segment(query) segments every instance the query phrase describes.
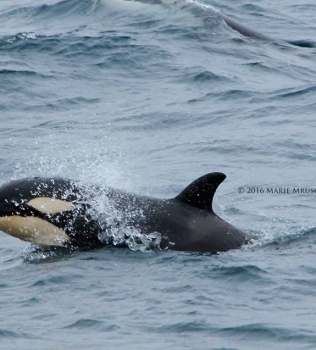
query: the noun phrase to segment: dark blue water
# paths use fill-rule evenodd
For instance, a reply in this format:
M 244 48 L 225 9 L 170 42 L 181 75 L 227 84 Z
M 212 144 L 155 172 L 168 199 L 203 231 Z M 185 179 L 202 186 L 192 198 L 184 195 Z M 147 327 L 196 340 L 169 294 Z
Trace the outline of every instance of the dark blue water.
M 169 198 L 176 195 L 190 182 L 209 171 L 222 171 L 228 176 L 216 195 L 215 211 L 234 225 L 259 237 L 255 244 L 238 250 L 216 255 L 107 248 L 96 251 L 66 255 L 42 251 L 0 232 L 0 349 L 312 349 L 316 349 L 316 222 L 315 218 L 316 158 L 315 123 L 316 97 L 316 49 L 296 47 L 278 39 L 314 41 L 316 4 L 310 0 L 299 1 L 210 1 L 204 2 L 240 22 L 275 38 L 273 43 L 244 37 L 228 27 L 214 9 L 185 1 L 167 1 L 163 6 L 111 0 L 96 1 L 84 0 L 3 0 L 0 4 L 0 106 L 1 114 L 0 161 L 1 183 L 25 176 L 61 176 L 115 187 L 141 194 Z

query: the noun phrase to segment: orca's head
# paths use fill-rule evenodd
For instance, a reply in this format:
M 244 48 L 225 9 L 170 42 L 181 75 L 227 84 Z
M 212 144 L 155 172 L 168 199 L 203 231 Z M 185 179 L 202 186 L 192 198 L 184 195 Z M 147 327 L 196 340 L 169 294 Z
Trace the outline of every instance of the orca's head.
M 90 214 L 90 205 L 85 201 L 83 196 L 78 188 L 73 181 L 56 178 L 47 179 L 39 178 L 24 179 L 11 182 L 0 187 L 0 230 L 20 239 L 42 247 L 66 247 L 73 250 L 78 249 L 82 250 L 96 248 L 102 246 L 101 242 L 98 238 L 101 228 L 98 222 Z

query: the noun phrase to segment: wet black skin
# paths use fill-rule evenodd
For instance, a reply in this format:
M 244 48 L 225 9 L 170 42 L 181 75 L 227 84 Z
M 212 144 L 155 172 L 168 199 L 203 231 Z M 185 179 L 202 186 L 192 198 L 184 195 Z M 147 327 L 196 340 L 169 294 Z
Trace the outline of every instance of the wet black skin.
M 159 232 L 162 236 L 161 248 L 184 251 L 206 252 L 215 253 L 239 248 L 250 240 L 250 236 L 231 225 L 216 215 L 212 209 L 212 202 L 216 189 L 226 176 L 221 173 L 210 173 L 194 181 L 175 198 L 165 200 L 135 195 L 110 188 L 104 190 L 109 202 L 120 214 L 123 220 L 116 222 L 119 226 L 121 221 L 127 226 L 133 226 L 144 234 Z M 90 186 L 89 191 L 83 190 L 74 181 L 60 178 L 51 179 L 41 178 L 17 180 L 0 187 L 0 217 L 14 215 L 39 217 L 53 224 L 67 233 L 71 239 L 66 245 L 71 249 L 86 250 L 102 247 L 106 244 L 98 239 L 102 231 L 108 229 L 101 221 L 91 206 L 91 198 L 101 192 L 101 188 Z M 55 214 L 44 214 L 27 205 L 28 201 L 37 197 L 50 197 L 74 203 L 75 209 Z
M 87 197 L 83 193 L 82 189 L 78 187 L 74 181 L 60 178 L 24 178 L 26 179 L 16 180 L 4 185 L 0 189 L 0 217 L 18 215 L 23 217 L 32 216 L 43 219 L 63 230 L 71 238 L 70 242 L 66 244 L 66 248 L 73 250 L 86 250 L 98 248 L 105 245 L 97 238 L 102 229 L 99 222 L 93 219 L 90 212 L 93 211 Z M 55 214 L 45 214 L 28 205 L 27 202 L 38 197 L 48 197 L 68 201 L 74 204 L 76 209 Z
M 295 46 L 309 48 L 316 48 L 316 42 L 309 40 L 283 40 L 276 38 L 272 37 L 254 29 L 249 27 L 218 11 L 209 7 L 202 6 L 193 2 L 188 2 L 184 1 L 179 3 L 181 3 L 183 7 L 198 17 L 203 19 L 207 21 L 211 17 L 209 16 L 214 16 L 214 13 L 218 12 L 225 23 L 231 28 L 246 37 L 262 40 L 274 43 L 278 43 L 282 44 L 287 43 Z M 149 4 L 158 5 L 168 8 L 170 8 L 170 4 L 166 1 L 160 0 L 137 0 L 140 2 Z M 173 4 L 177 2 L 175 1 Z
M 212 205 L 213 197 L 218 186 L 227 177 L 221 173 L 212 173 L 204 176 L 193 182 L 176 197 L 172 199 L 166 200 L 137 196 L 112 190 L 109 194 L 118 209 L 125 211 L 126 203 L 133 203 L 130 208 L 142 210 L 144 215 L 134 216 L 129 223 L 137 228 L 144 233 L 157 232 L 161 233 L 164 238 L 162 245 L 174 250 L 204 252 L 216 253 L 222 251 L 226 251 L 239 248 L 250 240 L 250 236 L 226 222 L 214 213 L 212 209 Z

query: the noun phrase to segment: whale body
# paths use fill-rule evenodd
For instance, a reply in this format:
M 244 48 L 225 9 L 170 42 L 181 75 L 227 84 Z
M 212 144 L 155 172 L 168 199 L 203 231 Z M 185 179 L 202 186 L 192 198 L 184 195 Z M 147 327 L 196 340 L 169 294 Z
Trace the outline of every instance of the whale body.
M 307 48 L 316 48 L 316 42 L 309 40 L 284 40 L 272 37 L 247 26 L 224 14 L 212 6 L 196 0 L 100 0 L 110 8 L 130 10 L 139 10 L 146 9 L 153 5 L 159 5 L 169 11 L 174 5 L 179 4 L 184 9 L 190 12 L 201 19 L 207 20 L 216 14 L 232 29 L 246 37 L 276 43 L 282 44 L 286 43 L 295 46 Z M 95 2 L 98 2 L 98 0 L 91 0 Z
M 159 249 L 216 253 L 239 248 L 253 238 L 217 216 L 212 209 L 212 203 L 215 192 L 220 183 L 227 177 L 219 172 L 207 174 L 194 181 L 177 196 L 170 199 L 161 199 L 141 196 L 110 188 L 102 188 L 95 186 L 90 186 L 88 191 L 73 180 L 58 178 L 29 178 L 13 181 L 0 187 L 0 230 L 13 236 L 41 247 L 64 247 L 73 250 L 85 250 L 94 249 L 113 244 L 113 241 L 103 240 L 102 235 L 113 228 L 134 228 L 142 235 L 148 235 L 154 233 L 161 235 Z M 110 225 L 94 207 L 94 199 L 100 196 L 101 190 L 108 202 L 117 215 Z

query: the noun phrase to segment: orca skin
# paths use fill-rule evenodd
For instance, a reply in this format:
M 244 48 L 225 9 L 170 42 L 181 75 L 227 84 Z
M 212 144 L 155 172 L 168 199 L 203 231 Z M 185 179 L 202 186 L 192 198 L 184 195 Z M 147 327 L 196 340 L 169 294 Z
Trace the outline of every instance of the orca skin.
M 223 173 L 216 172 L 207 174 L 194 181 L 177 196 L 171 199 L 160 199 L 135 195 L 111 188 L 101 189 L 95 186 L 90 186 L 88 191 L 72 180 L 57 178 L 28 178 L 11 182 L 0 187 L 0 230 L 21 239 L 42 247 L 64 247 L 74 250 L 87 250 L 101 247 L 112 243 L 101 240 L 102 233 L 118 227 L 123 223 L 123 228 L 132 227 L 142 234 L 160 233 L 162 239 L 160 245 L 161 249 L 215 253 L 239 248 L 250 241 L 252 237 L 231 225 L 215 214 L 212 208 L 212 201 L 217 188 L 226 177 Z M 105 224 L 93 206 L 93 197 L 98 198 L 102 190 L 106 195 L 107 200 L 119 215 L 119 219 L 114 221 L 111 226 Z
M 188 8 L 191 12 L 199 17 L 206 19 L 210 16 L 214 16 L 214 13 L 219 13 L 225 23 L 231 28 L 246 37 L 257 39 L 270 42 L 279 43 L 285 43 L 300 47 L 309 48 L 316 48 L 316 42 L 309 40 L 283 40 L 269 36 L 240 23 L 232 18 L 222 13 L 218 10 L 209 5 L 205 5 L 197 1 L 188 0 L 184 1 L 158 0 L 137 0 L 133 2 L 139 2 L 147 4 L 159 5 L 168 8 L 176 3 L 181 3 L 184 8 Z M 126 0 L 130 3 L 134 1 Z

